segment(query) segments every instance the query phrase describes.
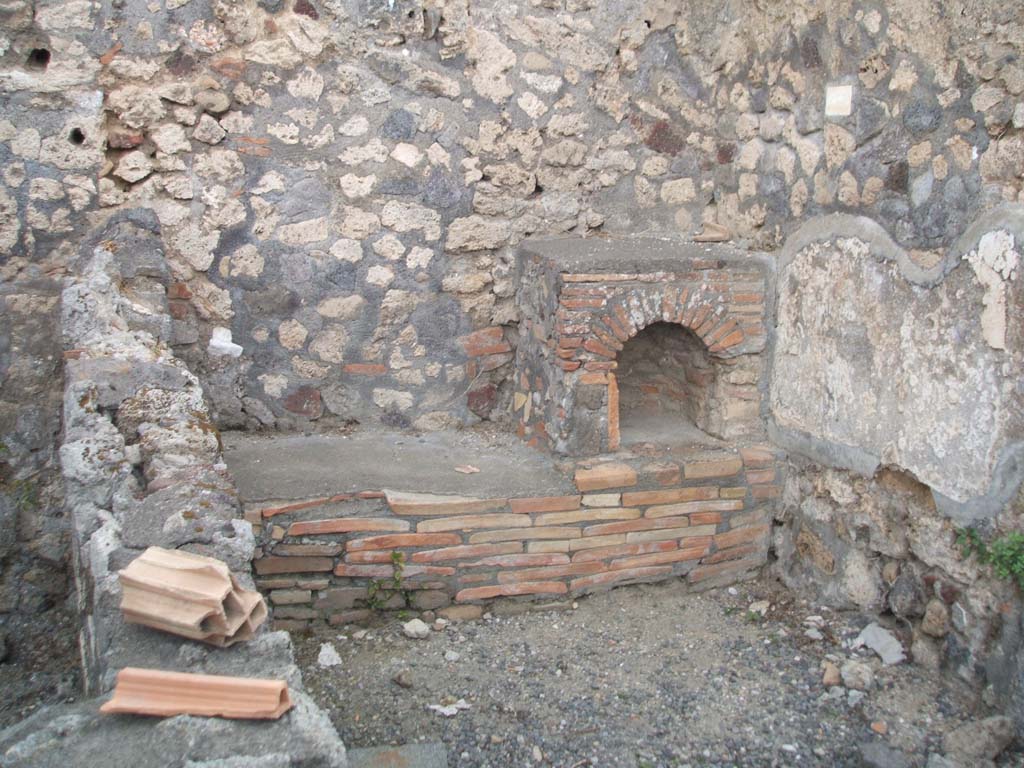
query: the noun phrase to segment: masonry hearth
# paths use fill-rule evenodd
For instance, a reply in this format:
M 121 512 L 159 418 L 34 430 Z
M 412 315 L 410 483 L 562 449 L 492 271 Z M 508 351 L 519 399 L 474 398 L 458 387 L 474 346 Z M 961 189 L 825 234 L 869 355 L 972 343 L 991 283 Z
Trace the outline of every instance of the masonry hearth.
M 629 442 L 652 442 L 658 445 L 720 445 L 720 441 L 743 443 L 763 440 L 759 387 L 764 373 L 762 354 L 765 342 L 765 278 L 762 262 L 723 246 L 700 246 L 649 239 L 623 241 L 558 239 L 527 244 L 522 250 L 522 281 L 518 297 L 524 324 L 516 358 L 518 390 L 514 399 L 519 435 L 532 445 L 572 456 L 588 456 L 616 450 Z

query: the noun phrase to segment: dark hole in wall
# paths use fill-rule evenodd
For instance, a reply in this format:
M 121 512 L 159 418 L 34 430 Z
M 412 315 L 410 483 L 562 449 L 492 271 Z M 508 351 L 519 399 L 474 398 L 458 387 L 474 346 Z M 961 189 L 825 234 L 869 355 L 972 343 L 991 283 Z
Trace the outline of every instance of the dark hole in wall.
M 618 356 L 619 414 L 621 435 L 624 444 L 631 442 L 652 442 L 656 444 L 702 444 L 718 442 L 710 435 L 716 434 L 721 409 L 715 392 L 718 375 L 716 362 L 710 357 L 703 342 L 689 329 L 671 323 L 654 323 L 626 343 Z
M 51 53 L 48 49 L 42 48 L 34 48 L 29 53 L 25 65 L 26 69 L 38 71 L 45 70 L 50 62 L 51 57 Z
M 83 131 L 79 128 L 73 128 L 69 133 L 68 139 L 72 144 L 79 145 L 84 144 L 86 137 Z

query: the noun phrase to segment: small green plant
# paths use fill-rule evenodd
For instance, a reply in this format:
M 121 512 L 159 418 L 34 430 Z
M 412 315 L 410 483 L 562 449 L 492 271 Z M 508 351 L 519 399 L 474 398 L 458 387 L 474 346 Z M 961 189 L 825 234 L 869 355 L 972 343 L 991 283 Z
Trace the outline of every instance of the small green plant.
M 366 604 L 373 610 L 380 610 L 384 608 L 391 598 L 397 594 L 402 596 L 404 602 L 408 603 L 408 596 L 402 586 L 403 575 L 405 564 L 405 553 L 395 551 L 391 553 L 392 574 L 390 578 L 380 580 L 374 579 L 369 582 Z
M 1005 534 L 987 543 L 974 528 L 965 528 L 958 532 L 956 543 L 964 560 L 974 555 L 980 563 L 990 565 L 997 577 L 1015 582 L 1020 588 L 1024 589 L 1024 533 L 1016 532 Z
M 756 624 L 761 622 L 764 617 L 759 611 L 747 610 L 744 616 L 744 619 L 746 622 Z
M 977 554 L 979 559 L 983 562 L 987 554 L 987 546 L 978 531 L 973 528 L 966 528 L 958 530 L 956 541 L 956 545 L 960 550 L 962 559 L 967 559 L 973 554 Z

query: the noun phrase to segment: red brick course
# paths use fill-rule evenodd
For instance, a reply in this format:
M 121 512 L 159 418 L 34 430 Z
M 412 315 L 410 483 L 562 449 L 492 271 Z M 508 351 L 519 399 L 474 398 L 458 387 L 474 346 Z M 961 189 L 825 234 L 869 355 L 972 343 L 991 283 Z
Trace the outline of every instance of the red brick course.
M 489 499 L 423 494 L 362 492 L 265 507 L 249 517 L 257 521 L 274 518 L 274 525 L 264 524 L 259 557 L 254 562 L 259 588 L 275 592 L 271 597 L 276 617 L 290 623 L 361 621 L 371 614 L 364 600 L 374 580 L 384 585 L 377 607 L 425 609 L 495 598 L 577 594 L 626 582 L 682 577 L 696 587 L 742 577 L 766 561 L 770 529 L 770 504 L 757 501 L 757 489 L 778 488 L 781 481 L 771 456 L 758 451 L 685 461 L 679 474 L 677 462 L 654 463 L 640 456 L 578 468 L 574 476 L 580 493 L 508 499 Z M 317 506 L 340 504 L 338 517 L 294 521 Z M 345 515 L 345 502 L 356 498 L 375 501 L 378 509 L 371 512 L 361 503 L 358 516 Z M 401 594 L 386 587 L 398 576 L 402 582 Z M 677 472 L 672 486 L 661 485 L 674 467 Z M 724 488 L 715 479 L 726 472 L 732 473 Z
M 572 511 L 580 508 L 581 495 L 573 495 L 569 496 L 510 499 L 509 504 L 513 514 Z

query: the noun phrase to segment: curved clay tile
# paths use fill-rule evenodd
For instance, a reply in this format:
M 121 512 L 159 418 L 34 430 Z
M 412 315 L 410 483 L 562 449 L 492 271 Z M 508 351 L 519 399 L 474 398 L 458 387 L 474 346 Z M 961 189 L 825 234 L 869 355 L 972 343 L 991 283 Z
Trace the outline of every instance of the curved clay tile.
M 119 573 L 123 591 L 121 609 L 126 621 L 139 624 L 222 647 L 250 639 L 267 616 L 266 606 L 259 592 L 243 589 L 231 574 L 226 564 L 216 559 L 186 552 L 151 547 Z
M 136 714 L 165 717 L 183 714 L 241 719 L 277 719 L 293 706 L 285 681 L 182 673 L 129 667 L 119 671 L 113 698 L 101 706 L 101 712 L 119 714 Z

